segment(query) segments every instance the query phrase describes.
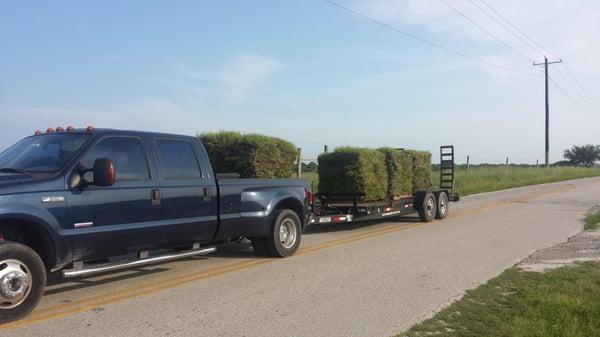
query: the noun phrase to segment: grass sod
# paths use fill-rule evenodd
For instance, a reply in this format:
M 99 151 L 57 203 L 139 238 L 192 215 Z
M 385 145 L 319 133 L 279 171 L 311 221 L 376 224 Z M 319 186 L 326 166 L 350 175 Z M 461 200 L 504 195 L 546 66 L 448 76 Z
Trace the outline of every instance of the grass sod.
M 586 262 L 553 270 L 543 273 L 526 272 L 512 267 L 485 284 L 467 292 L 463 298 L 441 311 L 432 318 L 414 326 L 407 331 L 398 335 L 402 337 L 432 336 L 455 337 L 526 337 L 585 337 L 600 336 L 600 262 Z
M 341 147 L 332 152 L 321 154 L 318 158 L 319 186 L 318 188 L 320 192 L 334 193 L 364 193 L 364 201 L 372 201 L 385 199 L 387 195 L 387 171 L 385 165 L 385 156 L 381 152 L 365 148 Z
M 215 172 L 220 173 L 228 173 L 232 172 L 239 173 L 241 178 L 291 178 L 294 172 L 294 163 L 297 158 L 297 149 L 292 143 L 273 137 L 255 134 L 243 134 L 235 132 L 221 131 L 222 132 L 206 133 L 198 136 L 206 149 Z
M 407 152 L 412 156 L 413 160 L 413 192 L 419 191 L 426 190 L 432 187 L 433 183 L 432 177 L 431 162 L 431 156 L 432 158 L 431 152 L 425 151 L 406 150 L 402 152 Z
M 388 177 L 387 184 L 387 190 L 388 196 L 392 198 L 396 196 L 408 195 L 412 195 L 413 191 L 413 159 L 411 155 L 408 151 L 401 151 L 391 148 L 381 148 L 377 150 L 381 152 L 385 155 L 385 163 Z
M 597 230 L 600 226 L 600 210 L 596 210 L 586 214 L 584 226 L 585 230 L 591 230 L 589 231 Z

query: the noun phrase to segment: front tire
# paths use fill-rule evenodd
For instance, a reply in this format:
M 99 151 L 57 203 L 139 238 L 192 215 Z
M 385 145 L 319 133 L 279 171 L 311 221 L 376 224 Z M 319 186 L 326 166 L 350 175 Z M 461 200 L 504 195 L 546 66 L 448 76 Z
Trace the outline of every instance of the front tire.
M 437 204 L 436 199 L 434 194 L 430 192 L 420 192 L 417 196 L 417 205 L 418 209 L 417 210 L 420 218 L 422 222 L 429 222 L 433 221 L 436 215 L 437 208 L 436 206 Z
M 46 271 L 42 259 L 30 248 L 17 242 L 2 242 L 0 245 L 0 323 L 4 323 L 16 320 L 24 317 L 28 314 L 37 306 L 43 295 L 46 283 Z
M 293 255 L 297 250 L 301 242 L 302 230 L 301 222 L 299 216 L 292 210 L 286 209 L 284 210 L 276 210 L 273 217 L 274 219 L 269 235 L 263 239 L 266 250 L 272 257 L 288 257 Z

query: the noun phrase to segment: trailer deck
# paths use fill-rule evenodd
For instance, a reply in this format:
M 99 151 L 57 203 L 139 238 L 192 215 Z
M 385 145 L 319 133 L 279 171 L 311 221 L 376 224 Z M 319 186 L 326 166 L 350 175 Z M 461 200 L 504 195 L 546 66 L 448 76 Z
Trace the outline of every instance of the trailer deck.
M 368 202 L 361 199 L 365 196 L 359 193 L 315 193 L 309 225 L 315 225 L 335 223 L 344 223 L 356 221 L 370 221 L 418 213 L 422 221 L 431 221 L 435 218 L 442 219 L 447 216 L 449 201 L 459 201 L 459 196 L 454 191 L 454 146 L 441 146 L 440 151 L 441 166 L 440 175 L 440 188 L 431 187 L 430 189 L 422 191 L 416 191 L 413 195 L 397 197 L 383 200 Z

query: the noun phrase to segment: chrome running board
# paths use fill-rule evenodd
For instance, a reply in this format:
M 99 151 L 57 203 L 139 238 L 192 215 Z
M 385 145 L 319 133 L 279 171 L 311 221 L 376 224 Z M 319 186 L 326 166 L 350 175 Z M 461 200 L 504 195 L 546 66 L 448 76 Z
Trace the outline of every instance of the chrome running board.
M 216 251 L 216 247 L 206 247 L 208 248 L 195 249 L 178 253 L 163 255 L 152 257 L 144 258 L 128 262 L 105 265 L 98 267 L 80 268 L 66 269 L 62 271 L 62 275 L 64 278 L 68 278 L 88 276 L 94 274 L 112 271 L 134 267 L 163 262 L 199 255 L 207 255 Z

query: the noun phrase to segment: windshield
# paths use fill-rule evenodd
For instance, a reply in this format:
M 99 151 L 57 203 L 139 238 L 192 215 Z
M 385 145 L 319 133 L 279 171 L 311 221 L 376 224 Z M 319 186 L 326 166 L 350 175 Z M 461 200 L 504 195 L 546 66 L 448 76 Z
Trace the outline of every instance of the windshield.
M 9 170 L 31 172 L 42 172 L 47 173 L 59 171 L 75 156 L 91 135 L 87 134 L 52 134 L 29 137 L 22 140 L 9 148 L 0 154 L 0 169 Z

